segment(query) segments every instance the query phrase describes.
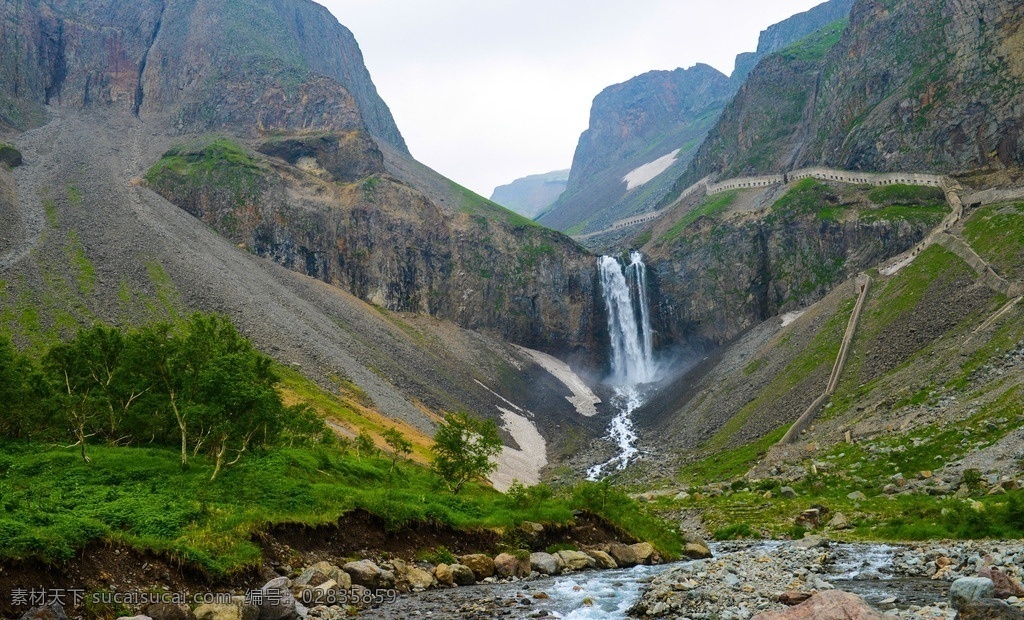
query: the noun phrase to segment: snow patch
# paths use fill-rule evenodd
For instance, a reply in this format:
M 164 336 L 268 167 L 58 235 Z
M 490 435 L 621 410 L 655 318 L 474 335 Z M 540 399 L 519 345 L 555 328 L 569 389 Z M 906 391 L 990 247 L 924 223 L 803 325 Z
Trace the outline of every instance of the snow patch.
M 791 312 L 786 313 L 781 316 L 781 326 L 784 327 L 788 326 L 805 313 L 805 309 L 801 311 L 797 311 Z
M 602 401 L 565 362 L 545 353 L 519 346 L 512 345 L 519 351 L 530 358 L 567 387 L 574 395 L 565 397 L 576 409 L 578 413 L 586 417 L 594 416 L 597 412 L 596 405 Z
M 681 149 L 676 150 L 660 158 L 639 167 L 630 172 L 621 179 L 627 183 L 627 192 L 650 181 L 669 168 L 675 161 Z
M 537 485 L 541 481 L 540 472 L 547 465 L 546 450 L 546 442 L 534 423 L 525 417 L 505 408 L 497 407 L 502 416 L 502 426 L 512 437 L 519 449 L 503 446 L 502 451 L 494 458 L 498 466 L 489 478 L 495 489 L 501 492 L 507 491 L 515 481 L 528 486 Z

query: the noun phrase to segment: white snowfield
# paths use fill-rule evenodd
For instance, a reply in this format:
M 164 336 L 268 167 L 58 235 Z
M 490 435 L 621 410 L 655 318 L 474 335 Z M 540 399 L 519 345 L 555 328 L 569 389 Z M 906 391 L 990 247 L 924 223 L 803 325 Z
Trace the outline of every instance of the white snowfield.
M 568 364 L 548 354 L 516 345 L 514 345 L 519 351 L 530 358 L 562 383 L 574 394 L 565 398 L 576 408 L 578 413 L 586 417 L 594 416 L 597 412 L 596 405 L 601 403 L 601 399 L 596 395 L 578 375 L 574 373 Z
M 503 446 L 501 452 L 494 458 L 498 466 L 489 479 L 496 490 L 506 492 L 516 480 L 526 486 L 537 485 L 541 480 L 540 471 L 547 465 L 546 450 L 546 442 L 534 423 L 524 416 L 507 409 L 499 407 L 502 417 L 502 426 L 513 438 L 520 449 Z
M 641 166 L 635 169 L 623 177 L 623 181 L 627 183 L 627 192 L 645 184 L 653 179 L 669 168 L 675 161 L 681 149 L 677 149 L 662 157 Z

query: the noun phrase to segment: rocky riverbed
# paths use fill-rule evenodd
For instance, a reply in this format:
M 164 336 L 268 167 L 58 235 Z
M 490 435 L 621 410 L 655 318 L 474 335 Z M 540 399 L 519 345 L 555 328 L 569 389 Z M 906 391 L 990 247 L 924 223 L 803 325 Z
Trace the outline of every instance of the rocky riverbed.
M 1024 563 L 1024 543 L 999 541 L 941 542 L 910 546 L 830 544 L 824 539 L 812 536 L 799 541 L 735 543 L 718 546 L 715 558 L 678 564 L 654 577 L 629 612 L 633 617 L 708 618 L 746 620 L 760 613 L 782 610 L 817 593 L 839 589 L 858 594 L 875 609 L 891 617 L 906 618 L 954 618 L 957 612 L 949 604 L 949 588 L 956 579 L 1001 573 L 1010 584 L 1020 577 Z M 993 593 L 1003 597 L 1010 606 L 1024 609 L 1024 591 L 1008 586 L 1007 590 Z

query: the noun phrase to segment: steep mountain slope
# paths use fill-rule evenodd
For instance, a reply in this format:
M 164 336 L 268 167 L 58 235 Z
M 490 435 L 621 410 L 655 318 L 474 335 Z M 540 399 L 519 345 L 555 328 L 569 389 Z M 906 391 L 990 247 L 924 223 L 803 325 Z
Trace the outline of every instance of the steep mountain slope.
M 794 481 L 813 476 L 808 457 L 817 472 L 841 477 L 833 483 L 874 495 L 917 493 L 943 496 L 955 490 L 965 470 L 977 469 L 987 477 L 1019 476 L 1022 414 L 1020 392 L 1024 383 L 1024 333 L 1020 295 L 1024 290 L 1021 233 L 1023 206 L 1016 202 L 997 202 L 976 208 L 898 270 L 867 271 L 874 280 L 850 345 L 850 354 L 835 391 L 795 443 L 771 447 L 824 389 L 858 292 L 851 283 L 841 286 L 799 315 L 767 321 L 750 330 L 684 380 L 665 391 L 639 414 L 645 442 L 664 460 L 650 459 L 648 465 L 660 477 L 727 481 L 748 475 Z M 993 279 L 989 267 L 1006 277 Z
M 211 0 L 145 0 L 131 3 L 114 0 L 84 3 L 61 0 L 20 0 L 6 3 L 0 13 L 0 30 L 5 52 L 0 60 L 0 121 L 23 127 L 39 122 L 44 104 L 75 108 L 112 105 L 144 117 L 159 116 L 179 130 L 204 130 L 228 127 L 249 133 L 291 127 L 310 129 L 349 129 L 364 126 L 374 137 L 405 151 L 405 144 L 386 105 L 376 93 L 353 35 L 323 7 L 308 0 L 234 0 L 228 3 Z
M 512 210 L 525 217 L 532 218 L 551 205 L 565 190 L 570 170 L 563 170 L 543 174 L 531 175 L 515 180 L 510 183 L 495 188 L 490 199 L 494 202 Z
M 762 58 L 791 45 L 829 24 L 847 18 L 850 14 L 855 0 L 830 0 L 811 9 L 793 16 L 779 23 L 768 27 L 760 34 L 756 51 L 744 53 L 737 56 L 733 73 L 730 78 L 739 86 L 745 81 L 750 72 Z
M 594 101 L 589 129 L 581 135 L 574 159 L 568 187 L 558 202 L 537 219 L 542 223 L 575 234 L 603 231 L 616 220 L 653 210 L 671 190 L 673 182 L 685 169 L 724 107 L 744 82 L 750 70 L 763 58 L 804 38 L 828 24 L 848 17 L 854 0 L 831 0 L 774 25 L 761 33 L 756 52 L 739 54 L 733 75 L 728 80 L 714 68 L 699 64 L 687 70 L 654 71 L 606 89 Z
M 33 351 L 94 321 L 126 325 L 196 310 L 225 313 L 264 351 L 333 391 L 365 396 L 368 411 L 398 421 L 406 431 L 430 435 L 441 412 L 464 409 L 500 419 L 510 428 L 537 425 L 549 446 L 504 433 L 509 449 L 533 450 L 527 461 L 543 466 L 546 451 L 572 450 L 570 444 L 602 431 L 602 417 L 583 418 L 565 398 L 571 392 L 507 340 L 601 367 L 603 318 L 595 296 L 596 268 L 592 257 L 573 242 L 471 193 L 414 161 L 367 74 L 354 39 L 325 9 L 305 0 L 186 0 L 86 3 L 69 0 L 22 0 L 0 4 L 0 107 L 5 131 L 24 155 L 24 166 L 0 174 L 0 327 Z
M 730 175 L 776 172 L 818 163 L 840 168 L 877 171 L 910 170 L 953 172 L 1018 165 L 1024 156 L 1019 111 L 1023 95 L 1019 27 L 1024 9 L 1015 3 L 996 0 L 942 3 L 913 0 L 906 2 L 857 1 L 842 37 L 823 32 L 797 46 L 781 51 L 760 64 L 710 134 L 676 189 L 708 174 Z
M 727 77 L 708 65 L 699 64 L 691 68 L 650 72 L 606 89 L 595 98 L 591 111 L 590 126 L 581 136 L 575 153 L 566 191 L 552 207 L 537 218 L 541 224 L 576 233 L 598 230 L 646 205 L 643 200 L 626 208 L 619 204 L 627 194 L 627 182 L 622 179 L 634 169 L 674 153 L 670 158 L 676 166 L 685 165 L 724 105 L 733 93 Z

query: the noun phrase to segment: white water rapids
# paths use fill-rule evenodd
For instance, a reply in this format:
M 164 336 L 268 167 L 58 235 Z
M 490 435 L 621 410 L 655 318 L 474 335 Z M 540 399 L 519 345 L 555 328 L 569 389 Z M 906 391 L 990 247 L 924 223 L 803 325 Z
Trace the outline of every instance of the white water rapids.
M 598 480 L 606 469 L 613 467 L 617 470 L 623 470 L 639 453 L 634 444 L 637 438 L 632 422 L 632 413 L 644 402 L 642 386 L 655 380 L 657 369 L 653 354 L 653 342 L 647 288 L 646 267 L 639 252 L 630 252 L 630 264 L 623 266 L 615 257 L 603 256 L 598 259 L 601 285 L 607 312 L 611 359 L 611 376 L 609 380 L 615 391 L 613 403 L 619 410 L 610 423 L 608 438 L 618 446 L 619 453 L 607 462 L 592 466 L 587 473 L 588 480 Z

